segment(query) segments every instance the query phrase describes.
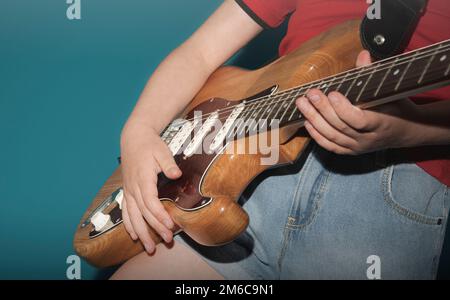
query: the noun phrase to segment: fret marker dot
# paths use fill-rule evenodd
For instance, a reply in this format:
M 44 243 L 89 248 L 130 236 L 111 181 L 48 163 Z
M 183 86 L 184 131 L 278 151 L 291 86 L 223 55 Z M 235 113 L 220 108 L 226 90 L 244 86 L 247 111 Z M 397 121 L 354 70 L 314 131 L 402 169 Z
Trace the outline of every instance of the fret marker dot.
M 327 87 L 327 84 L 323 84 L 321 87 L 321 89 L 323 89 Z
M 358 87 L 362 85 L 362 81 L 359 81 L 357 84 Z
M 447 59 L 447 55 L 443 55 L 440 60 L 442 62 L 446 60 Z
M 398 69 L 392 74 L 395 76 L 399 74 L 400 72 L 400 70 Z

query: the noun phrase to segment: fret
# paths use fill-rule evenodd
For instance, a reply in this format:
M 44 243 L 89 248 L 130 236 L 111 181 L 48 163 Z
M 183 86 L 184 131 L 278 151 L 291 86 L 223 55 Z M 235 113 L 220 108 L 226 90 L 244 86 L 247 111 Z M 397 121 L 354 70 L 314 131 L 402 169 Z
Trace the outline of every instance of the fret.
M 381 89 L 381 88 L 386 80 L 388 76 L 392 71 L 393 68 L 396 64 L 398 60 L 398 58 L 396 58 L 395 61 L 394 61 L 386 72 L 385 75 L 380 83 L 380 84 L 377 89 L 374 95 L 374 97 L 377 97 Z
M 345 95 L 347 98 L 350 92 L 354 86 L 355 84 L 358 80 L 361 74 L 364 69 L 365 68 L 361 68 L 357 73 L 357 75 L 352 82 L 350 86 L 345 94 Z
M 268 127 L 271 127 L 273 122 L 275 119 L 277 115 L 279 109 L 278 105 L 273 105 L 273 108 L 269 114 L 267 119 L 266 119 L 268 123 Z M 263 122 L 263 125 L 265 125 L 265 122 Z M 262 125 L 261 127 L 263 127 Z
M 234 129 L 235 130 L 230 130 L 230 134 L 231 134 L 234 136 L 238 137 L 241 131 L 242 127 L 245 128 L 247 122 L 247 118 L 251 112 L 252 104 L 249 104 L 249 106 L 246 106 L 242 114 L 238 119 L 238 121 L 235 126 Z
M 254 131 L 257 131 L 259 121 L 263 118 L 268 109 L 274 105 L 271 103 L 277 102 L 279 97 L 278 95 L 271 99 L 270 95 L 267 100 L 261 101 L 264 104 L 262 105 L 261 106 L 259 110 L 258 108 L 257 118 L 254 119 L 255 122 L 253 128 Z M 250 125 L 247 129 L 247 131 L 248 133 L 250 129 Z
M 450 51 L 448 50 L 446 50 L 441 56 L 439 59 L 439 63 L 442 64 L 443 64 L 449 60 L 449 57 L 450 53 L 445 53 Z M 448 76 L 450 72 L 450 64 L 449 64 L 446 69 L 445 74 L 444 72 L 444 76 Z
M 271 112 L 269 111 L 273 108 L 272 107 L 271 105 L 267 105 L 267 102 L 264 107 L 263 106 L 264 110 L 262 114 L 262 116 L 265 116 L 266 114 L 267 112 L 267 114 Z
M 333 82 L 330 84 L 329 85 L 326 92 L 327 95 L 332 92 L 334 91 L 338 91 L 338 88 L 341 83 L 341 81 L 340 77 L 335 77 L 334 79 L 333 77 Z
M 308 91 L 314 88 L 319 90 L 322 84 L 320 83 L 316 83 L 318 84 L 312 84 L 303 88 L 299 90 L 291 102 L 280 120 L 280 125 L 283 125 L 282 121 L 285 115 L 287 116 L 287 112 L 292 111 L 289 115 L 289 117 L 286 122 L 287 123 L 293 120 L 297 120 L 301 118 L 301 115 L 299 110 L 295 104 L 295 102 L 298 98 L 303 97 L 308 93 Z M 291 110 L 291 106 L 293 106 L 292 108 Z
M 354 93 L 349 99 L 355 99 L 354 103 L 364 103 L 369 102 L 375 98 L 374 93 L 380 85 L 380 83 L 386 75 L 386 71 L 387 69 L 385 65 L 379 63 L 370 67 L 374 69 L 368 73 L 361 77 L 366 80 L 365 85 L 361 87 L 358 94 Z
M 259 114 L 261 110 L 262 110 L 264 106 L 263 103 L 265 103 L 265 99 L 260 99 L 262 100 L 259 100 L 252 110 L 253 110 L 253 116 L 251 117 L 256 118 Z M 267 98 L 270 99 L 270 98 L 271 97 Z
M 402 75 L 395 88 L 395 92 L 396 91 L 399 89 L 400 85 L 403 81 L 405 77 L 406 74 L 410 68 L 412 64 L 416 59 L 416 58 L 419 53 L 420 52 L 416 52 L 413 57 L 409 62 L 407 66 L 402 74 Z
M 265 104 L 266 106 L 267 101 L 270 101 L 270 95 L 267 100 L 265 99 L 263 99 L 259 100 L 257 104 L 252 108 L 253 112 L 251 118 L 251 119 L 255 120 L 255 123 L 257 124 L 256 120 L 259 118 L 260 118 L 260 113 L 264 108 Z M 257 129 L 257 125 L 254 126 L 256 127 L 252 129 L 255 130 Z M 248 131 L 248 128 L 247 129 Z
M 326 85 L 326 89 L 322 91 L 323 93 L 323 94 L 327 95 L 328 90 L 330 90 L 330 88 L 333 84 L 336 78 L 335 76 L 330 82 L 331 83 L 324 84 Z M 322 84 L 321 87 L 321 91 L 323 87 L 323 86 Z
M 439 53 L 434 53 L 434 58 L 431 64 L 430 65 L 426 75 L 424 79 L 422 80 L 425 82 L 433 78 L 441 78 L 442 75 L 446 76 L 445 73 L 447 69 L 447 64 L 449 61 L 450 51 L 450 47 L 444 47 L 447 49 L 441 49 L 437 52 Z
M 269 105 L 268 108 L 269 108 L 268 113 L 266 118 L 264 118 L 263 123 L 262 122 L 261 127 L 264 127 L 266 123 L 270 118 L 270 116 L 275 107 L 274 105 Z
M 288 120 L 289 121 L 293 120 L 297 120 L 301 118 L 301 114 L 298 108 L 295 108 L 291 114 Z
M 305 87 L 300 90 L 298 95 L 295 98 L 292 104 L 293 104 L 294 108 L 293 106 L 292 111 L 287 121 L 288 122 L 293 121 L 291 120 L 299 119 L 301 116 L 300 112 L 296 105 L 295 104 L 295 100 L 306 95 L 308 91 L 314 88 L 314 84 L 310 84 L 309 86 Z M 297 118 L 294 117 L 298 114 Z
M 345 81 L 346 83 L 346 79 L 349 74 L 349 72 L 347 72 L 336 89 L 335 91 L 339 92 L 341 88 L 344 83 Z
M 283 122 L 284 117 L 287 116 L 287 113 L 290 112 L 290 108 L 293 104 L 294 107 L 292 108 L 295 109 L 296 107 L 295 102 L 299 97 L 300 95 L 303 91 L 303 89 L 298 89 L 295 94 L 296 95 L 292 96 L 292 100 L 289 103 L 280 119 L 280 124 L 284 123 Z M 288 119 L 287 123 L 289 121 Z
M 377 66 L 374 71 L 370 72 L 369 76 L 368 77 L 365 81 L 365 82 L 360 91 L 358 94 L 358 95 L 354 101 L 354 103 L 357 103 L 360 99 L 364 91 L 365 91 L 368 84 L 374 75 L 377 71 L 378 66 Z
M 424 70 L 421 75 L 420 78 L 417 83 L 420 84 L 421 84 L 428 70 L 436 55 L 442 45 L 439 45 L 439 46 L 435 51 L 434 53 L 429 60 L 424 69 Z
M 346 95 L 349 100 L 353 103 L 354 103 L 358 102 L 366 88 L 369 82 L 372 78 L 376 71 L 375 70 L 377 69 L 371 71 L 367 68 L 365 68 L 361 70 L 360 71 L 357 79 L 356 77 L 353 86 L 348 94 Z
M 299 111 L 296 105 L 295 104 L 295 99 L 293 102 L 294 106 L 292 109 L 291 115 L 290 113 L 288 120 L 286 121 L 289 122 L 292 120 L 293 120 L 293 118 L 295 114 L 295 113 Z M 298 95 L 299 97 L 301 96 L 299 95 Z
M 275 105 L 279 106 L 278 107 L 277 111 L 275 112 L 274 117 L 273 117 L 269 126 L 271 127 L 273 123 L 277 118 L 278 115 L 281 110 L 286 104 L 286 102 L 289 98 L 289 95 L 295 90 L 293 90 L 288 93 L 287 93 L 282 97 L 281 98 Z
M 249 133 L 251 124 L 255 119 L 256 111 L 256 107 L 251 107 L 250 105 L 249 109 L 249 113 L 245 116 L 245 119 L 241 125 L 238 132 L 238 136 L 244 135 L 248 133 Z M 259 100 L 259 104 L 263 107 L 268 104 L 269 101 L 270 103 L 270 96 L 266 99 Z M 257 127 L 253 129 L 256 131 Z
M 387 84 L 387 87 L 383 91 L 383 96 L 390 95 L 404 91 L 407 91 L 413 88 L 416 88 L 423 85 L 428 82 L 438 79 L 442 76 L 443 69 L 439 59 L 431 59 L 432 57 L 436 57 L 436 49 L 431 49 L 426 52 L 422 52 L 414 55 L 414 61 L 410 65 L 406 59 L 403 63 L 408 69 L 405 74 L 404 79 L 396 90 L 393 84 Z M 435 71 L 441 69 L 441 72 L 437 72 Z
M 282 120 L 292 104 L 293 104 L 295 109 L 296 105 L 295 107 L 295 101 L 300 95 L 304 95 L 304 93 L 303 92 L 309 88 L 303 87 L 301 88 L 295 89 L 290 92 L 284 101 L 285 102 L 292 98 L 292 99 L 287 106 L 283 105 L 283 109 L 285 107 L 283 114 L 279 120 L 279 124 L 283 123 L 282 122 Z M 277 112 L 272 119 L 269 126 L 272 126 L 273 124 L 274 118 L 275 120 L 278 115 L 278 110 Z
M 408 67 L 407 60 L 400 61 L 397 57 L 392 66 L 388 70 L 386 77 L 384 80 L 382 85 L 380 85 L 380 90 L 378 96 L 390 94 L 397 92 L 396 88 L 403 74 L 411 74 L 415 76 L 418 72 L 405 72 Z M 408 66 L 410 67 L 414 66 L 414 71 L 418 63 Z M 416 61 L 420 63 L 420 59 Z M 405 82 L 405 79 L 400 81 Z

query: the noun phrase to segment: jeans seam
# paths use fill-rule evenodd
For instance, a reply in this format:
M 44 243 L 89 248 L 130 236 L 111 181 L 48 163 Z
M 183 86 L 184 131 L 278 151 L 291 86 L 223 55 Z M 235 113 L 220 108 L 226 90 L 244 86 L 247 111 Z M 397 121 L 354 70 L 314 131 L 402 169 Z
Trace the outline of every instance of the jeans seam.
M 391 165 L 383 170 L 382 185 L 383 197 L 386 204 L 397 214 L 415 222 L 419 224 L 432 225 L 436 226 L 440 226 L 442 221 L 442 217 L 428 217 L 416 212 L 414 212 L 396 202 L 393 196 L 392 191 L 392 178 L 394 169 L 394 165 Z
M 288 215 L 288 219 L 285 225 L 283 232 L 283 239 L 282 246 L 279 253 L 278 258 L 277 264 L 279 271 L 281 277 L 281 267 L 283 258 L 284 258 L 288 243 L 290 239 L 290 231 L 288 225 L 292 217 L 292 213 L 296 207 L 296 203 L 301 200 L 299 196 L 299 190 L 302 185 L 304 177 L 309 167 L 312 163 L 312 156 L 314 151 L 313 147 L 310 153 L 309 153 L 305 163 L 303 167 L 300 171 L 299 179 L 296 185 L 292 203 Z
M 320 207 L 320 203 L 322 199 L 330 176 L 330 172 L 326 171 L 321 181 L 319 189 L 317 194 L 315 198 L 312 200 L 315 205 L 307 221 L 303 224 L 296 225 L 294 224 L 288 224 L 287 223 L 286 228 L 297 230 L 295 229 L 303 229 L 310 225 L 313 221 L 315 218 Z

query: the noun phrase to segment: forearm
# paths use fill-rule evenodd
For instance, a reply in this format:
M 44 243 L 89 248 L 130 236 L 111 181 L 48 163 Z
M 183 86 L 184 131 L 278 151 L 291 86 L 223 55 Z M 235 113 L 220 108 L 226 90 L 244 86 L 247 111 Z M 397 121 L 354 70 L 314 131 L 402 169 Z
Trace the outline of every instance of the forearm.
M 124 129 L 124 133 L 137 130 L 136 128 L 148 128 L 158 133 L 184 108 L 195 95 L 205 82 L 213 70 L 206 64 L 201 56 L 196 52 L 191 50 L 188 46 L 184 45 L 172 52 L 159 66 L 149 80 L 140 97 Z
M 417 146 L 430 145 L 443 145 L 450 144 L 450 101 L 440 101 L 424 105 L 417 105 L 415 110 L 416 112 L 415 124 L 409 128 L 410 135 L 416 139 Z
M 210 18 L 187 40 L 167 57 L 156 70 L 148 82 L 141 96 L 122 133 L 122 137 L 134 135 L 140 138 L 139 133 L 151 130 L 160 133 L 164 128 L 189 102 L 197 93 L 215 69 L 221 65 L 263 29 L 256 23 L 233 1 L 229 0 L 224 2 Z

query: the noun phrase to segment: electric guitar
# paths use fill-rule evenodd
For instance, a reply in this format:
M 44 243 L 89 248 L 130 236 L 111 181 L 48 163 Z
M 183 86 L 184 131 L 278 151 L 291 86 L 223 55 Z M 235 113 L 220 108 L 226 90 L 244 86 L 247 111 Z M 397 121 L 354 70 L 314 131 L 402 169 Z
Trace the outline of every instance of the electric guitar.
M 247 214 L 236 202 L 240 195 L 256 176 L 268 169 L 294 163 L 305 149 L 310 139 L 302 128 L 304 121 L 294 101 L 312 88 L 318 88 L 324 92 L 339 91 L 350 99 L 352 103 L 364 109 L 370 108 L 450 84 L 450 39 L 412 52 L 379 61 L 361 68 L 354 68 L 357 55 L 363 50 L 359 39 L 359 20 L 346 22 L 310 40 L 297 50 L 258 70 L 250 71 L 228 66 L 220 68 L 213 74 L 181 115 L 185 118 L 173 121 L 161 134 L 162 139 L 166 142 L 183 174 L 181 178 L 173 181 L 160 176 L 158 182 L 158 189 L 160 200 L 176 224 L 176 232 L 183 231 L 200 244 L 211 246 L 221 245 L 230 242 L 246 229 L 249 221 Z M 130 238 L 122 223 L 121 210 L 123 198 L 121 171 L 119 166 L 99 192 L 81 220 L 74 237 L 74 247 L 77 253 L 95 266 L 105 267 L 121 263 L 144 250 L 141 243 Z M 251 139 L 275 130 L 278 136 L 277 145 L 279 149 L 278 162 L 272 165 L 261 164 L 261 160 L 269 156 L 261 151 L 238 154 L 232 151 L 240 143 L 247 147 Z M 266 126 L 256 126 L 253 131 L 244 125 L 249 120 L 263 121 Z M 212 140 L 205 151 L 198 152 L 207 136 Z M 162 241 L 153 229 L 149 228 L 153 240 L 157 243 Z M 220 121 L 222 126 L 211 134 L 213 125 Z M 195 112 L 202 112 L 200 118 Z

